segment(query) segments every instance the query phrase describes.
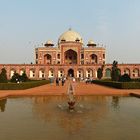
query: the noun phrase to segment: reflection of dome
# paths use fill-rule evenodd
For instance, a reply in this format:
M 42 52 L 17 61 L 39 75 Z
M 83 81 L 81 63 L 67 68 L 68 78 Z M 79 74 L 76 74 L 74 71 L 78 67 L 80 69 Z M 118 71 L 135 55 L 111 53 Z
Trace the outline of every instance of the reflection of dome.
M 49 40 L 43 45 L 47 47 L 50 46 L 54 46 L 53 42 L 50 40 Z
M 79 35 L 80 34 L 70 29 L 69 30 L 63 33 L 59 38 L 58 43 L 63 42 L 70 42 L 68 41 L 73 42 L 78 42 L 83 43 L 82 37 Z

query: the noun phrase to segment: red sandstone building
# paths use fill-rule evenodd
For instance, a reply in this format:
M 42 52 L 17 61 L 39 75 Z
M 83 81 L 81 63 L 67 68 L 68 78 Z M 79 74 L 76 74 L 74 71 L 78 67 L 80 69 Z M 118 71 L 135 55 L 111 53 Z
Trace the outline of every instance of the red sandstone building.
M 7 71 L 7 76 L 9 80 L 13 76 L 14 72 L 21 74 L 25 71 L 27 75 L 30 79 L 45 79 L 58 77 L 67 76 L 71 76 L 77 78 L 91 78 L 96 79 L 97 77 L 97 72 L 98 68 L 104 65 L 103 76 L 103 78 L 110 78 L 111 74 L 111 69 L 112 65 L 105 62 L 106 52 L 105 48 L 101 46 L 96 44 L 91 40 L 87 43 L 87 46 L 84 46 L 82 37 L 76 32 L 70 29 L 71 30 L 69 30 L 65 32 L 59 37 L 57 45 L 54 48 L 54 45 L 52 41 L 47 41 L 44 45 L 44 46 L 36 48 L 35 51 L 35 64 L 0 64 L 0 71 L 4 66 Z M 119 64 L 118 67 L 120 71 L 121 75 L 125 73 L 129 74 L 131 78 L 139 78 L 140 76 L 139 72 L 140 70 L 140 64 Z

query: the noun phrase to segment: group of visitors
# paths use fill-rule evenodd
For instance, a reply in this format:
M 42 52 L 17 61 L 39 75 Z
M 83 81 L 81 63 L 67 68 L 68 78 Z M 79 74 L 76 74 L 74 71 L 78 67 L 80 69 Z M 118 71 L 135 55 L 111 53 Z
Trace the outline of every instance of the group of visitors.
M 86 78 L 85 81 L 86 84 L 91 83 L 92 84 L 94 80 L 92 79 L 94 78 Z
M 64 86 L 66 79 L 66 77 L 61 77 L 63 78 L 57 77 L 56 76 L 55 83 L 56 81 L 56 86 L 62 85 L 63 86 Z M 81 79 L 78 81 L 82 81 L 86 83 L 86 84 L 91 83 L 92 84 L 94 80 L 90 78 L 86 78 L 84 79 L 85 78 Z M 74 83 L 78 80 L 73 77 L 71 77 L 72 82 Z
M 56 77 L 56 85 L 59 86 L 60 84 L 61 81 L 61 85 L 64 86 L 66 79 L 65 77 L 60 78 Z

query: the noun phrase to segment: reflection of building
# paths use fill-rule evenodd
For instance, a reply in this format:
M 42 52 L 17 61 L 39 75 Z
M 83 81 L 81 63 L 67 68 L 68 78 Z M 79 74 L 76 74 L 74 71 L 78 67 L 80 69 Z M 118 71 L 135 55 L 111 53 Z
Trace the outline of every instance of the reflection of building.
M 95 123 L 99 122 L 101 119 L 105 117 L 109 110 L 108 109 L 108 100 L 110 100 L 110 98 L 105 96 L 76 96 L 76 102 L 74 110 L 74 112 L 72 112 L 67 108 L 69 108 L 67 103 L 68 99 L 67 96 L 44 96 L 40 97 L 36 97 L 32 98 L 33 107 L 32 108 L 34 115 L 35 118 L 37 115 L 37 118 L 46 122 L 47 122 L 47 126 L 52 126 L 55 128 L 53 129 L 58 129 L 62 128 L 66 131 L 71 132 L 69 133 L 77 132 L 83 128 L 83 129 L 88 127 L 91 128 L 91 126 L 95 125 Z M 54 126 L 54 124 L 56 124 L 55 127 Z
M 76 32 L 70 29 L 71 30 L 69 30 L 65 32 L 59 37 L 57 45 L 54 48 L 54 44 L 52 41 L 48 41 L 41 47 L 36 48 L 35 51 L 35 62 L 36 64 L 2 64 L 1 63 L 0 68 L 5 67 L 7 71 L 8 78 L 12 78 L 11 77 L 15 71 L 20 74 L 22 74 L 24 70 L 25 71 L 26 71 L 28 77 L 34 79 L 46 79 L 52 77 L 56 77 L 56 76 L 60 77 L 64 75 L 67 76 L 73 76 L 77 78 L 83 78 L 87 77 L 92 78 L 96 78 L 97 76 L 97 69 L 103 65 L 104 65 L 103 77 L 108 79 L 111 75 L 111 69 L 112 65 L 110 64 L 105 64 L 105 58 L 106 56 L 105 49 L 101 44 L 101 46 L 96 44 L 91 40 L 87 43 L 87 47 L 84 47 L 83 40 L 81 36 Z M 139 70 L 140 72 L 140 64 L 120 64 L 118 65 L 121 74 L 127 73 L 129 74 L 131 78 L 136 78 L 140 77 Z

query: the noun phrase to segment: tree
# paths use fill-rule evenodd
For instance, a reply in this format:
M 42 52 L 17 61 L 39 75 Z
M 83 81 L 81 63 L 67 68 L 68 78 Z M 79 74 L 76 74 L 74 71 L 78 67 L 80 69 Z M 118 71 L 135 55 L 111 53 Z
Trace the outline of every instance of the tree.
M 101 77 L 102 79 L 103 73 L 101 68 L 98 68 L 97 73 L 97 77 L 100 81 Z
M 0 75 L 0 83 L 7 83 L 8 82 L 7 78 L 7 74 L 5 73 L 7 73 L 5 68 L 2 68 Z
M 118 67 L 118 62 L 117 61 L 113 61 L 112 68 L 111 77 L 112 81 L 118 81 L 120 76 L 119 70 Z
M 97 78 L 100 80 L 103 76 L 103 71 L 104 65 L 102 65 L 101 68 L 98 68 L 97 73 Z
M 25 72 L 26 71 L 24 71 L 20 78 L 21 81 L 23 82 L 27 82 L 29 80 Z
M 10 81 L 15 83 L 20 82 L 20 80 L 21 76 L 17 73 L 15 72 Z

